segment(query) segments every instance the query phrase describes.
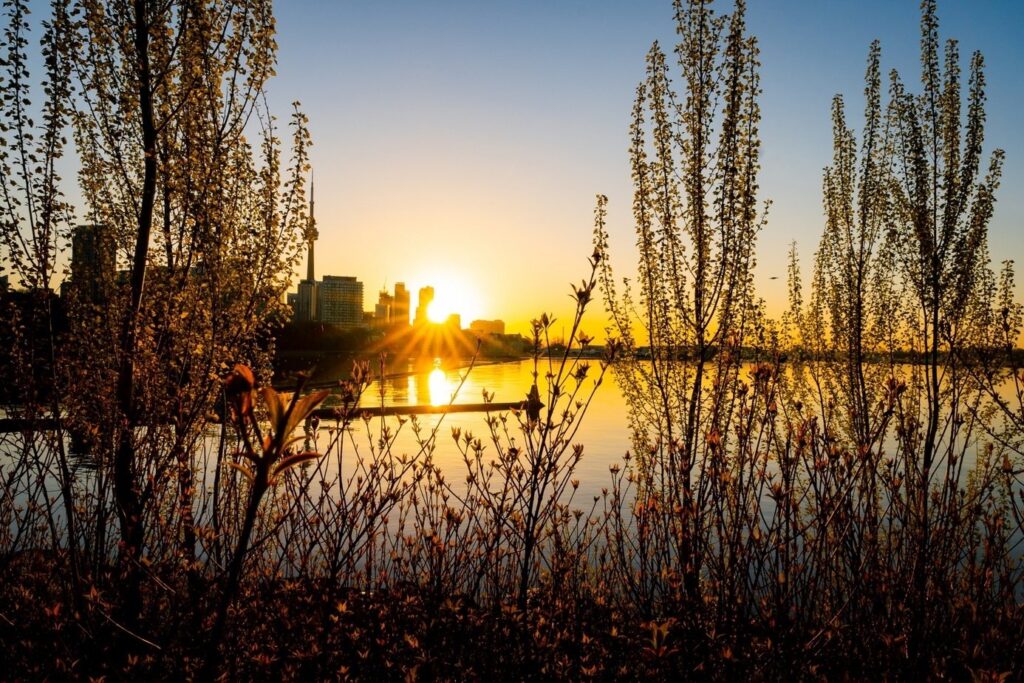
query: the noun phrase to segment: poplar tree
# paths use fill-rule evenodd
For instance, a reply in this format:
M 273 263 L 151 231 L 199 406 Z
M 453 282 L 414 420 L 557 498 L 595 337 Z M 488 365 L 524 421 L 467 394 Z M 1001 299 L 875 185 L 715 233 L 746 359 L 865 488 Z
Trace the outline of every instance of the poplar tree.
M 882 562 L 903 582 L 907 603 L 908 662 L 911 675 L 927 675 L 928 649 L 941 634 L 942 614 L 960 557 L 950 556 L 949 539 L 972 533 L 962 510 L 993 503 L 993 471 L 977 441 L 990 422 L 976 378 L 994 376 L 990 348 L 1002 348 L 1019 327 L 1019 307 L 1012 302 L 1012 266 L 1006 266 L 999 285 L 990 265 L 986 239 L 1002 169 L 1003 151 L 993 150 L 984 169 L 985 91 L 984 61 L 980 51 L 972 54 L 964 93 L 958 42 L 940 43 L 935 0 L 921 2 L 920 93 L 911 93 L 896 70 L 890 73 L 888 105 L 882 109 L 878 43 L 870 48 L 865 94 L 866 106 L 859 161 L 853 132 L 846 125 L 841 96 L 833 104 L 834 159 L 824 176 L 825 227 L 817 253 L 810 308 L 802 312 L 798 286 L 791 286 L 795 316 L 801 321 L 803 350 L 818 359 L 813 374 L 827 444 L 854 453 L 862 485 L 847 497 L 869 532 L 850 566 L 864 566 L 866 576 L 877 576 L 873 563 Z M 882 453 L 904 483 L 879 500 Z M 977 459 L 969 487 L 963 487 L 964 463 L 974 448 Z M 883 525 L 880 504 L 895 512 Z M 876 543 L 884 531 L 885 551 Z
M 889 275 L 881 265 L 880 251 L 890 215 L 890 138 L 881 102 L 880 46 L 877 41 L 871 45 L 865 79 L 864 125 L 859 155 L 855 131 L 847 125 L 844 98 L 838 94 L 833 101 L 833 161 L 823 174 L 823 193 L 826 224 L 815 257 L 810 327 L 803 330 L 803 340 L 824 363 L 819 368 L 826 370 L 827 392 L 835 404 L 850 407 L 845 415 L 837 415 L 836 436 L 849 436 L 858 448 L 869 449 L 879 436 L 874 411 L 885 375 L 872 371 L 886 366 L 867 362 L 883 352 L 885 321 L 892 294 L 884 284 Z M 825 416 L 825 427 L 830 432 L 831 416 Z
M 935 0 L 923 0 L 921 27 L 921 93 L 909 93 L 897 72 L 892 74 L 890 85 L 890 114 L 895 136 L 892 226 L 887 234 L 900 282 L 908 302 L 901 324 L 909 349 L 923 361 L 914 371 L 912 386 L 920 427 L 903 433 L 904 448 L 918 456 L 907 474 L 913 481 L 913 522 L 917 546 L 913 563 L 915 605 L 910 657 L 926 661 L 923 645 L 929 592 L 943 579 L 930 571 L 934 526 L 950 522 L 958 483 L 948 472 L 970 439 L 970 426 L 961 416 L 972 409 L 968 374 L 961 364 L 963 352 L 980 340 L 978 325 L 990 274 L 986 237 L 1002 169 L 1003 151 L 997 149 L 990 154 L 986 170 L 982 170 L 985 120 L 985 83 L 983 54 L 975 51 L 970 61 L 966 97 L 962 92 L 959 48 L 955 39 L 946 41 L 942 59 Z M 931 511 L 933 496 L 939 508 Z
M 77 41 L 68 0 L 52 0 L 49 19 L 43 23 L 40 47 L 44 70 L 38 84 L 32 82 L 29 70 L 31 29 L 28 2 L 13 0 L 3 4 L 4 25 L 0 50 L 0 272 L 10 278 L 9 287 L 21 286 L 27 293 L 23 306 L 5 306 L 6 329 L 3 342 L 4 397 L 13 396 L 13 405 L 4 405 L 5 417 L 24 418 L 30 423 L 47 415 L 55 425 L 52 433 L 25 432 L 26 454 L 39 445 L 32 463 L 17 463 L 16 470 L 43 479 L 56 473 L 66 531 L 63 537 L 52 531 L 52 549 L 69 573 L 71 594 L 75 607 L 80 606 L 79 530 L 73 476 L 67 452 L 59 389 L 62 361 L 54 327 L 64 311 L 53 291 L 60 276 L 59 259 L 74 220 L 74 210 L 66 195 L 61 169 L 67 146 L 66 134 L 73 112 L 71 99 L 73 62 Z M 53 508 L 47 503 L 45 507 L 53 519 Z M 27 525 L 28 516 L 18 522 Z
M 79 539 L 99 570 L 114 549 L 106 524 L 115 516 L 117 551 L 122 578 L 121 622 L 132 630 L 142 608 L 142 567 L 148 551 L 160 555 L 172 547 L 190 576 L 198 575 L 199 536 L 193 508 L 194 474 L 204 429 L 221 393 L 218 376 L 237 361 L 267 370 L 270 349 L 267 326 L 283 313 L 283 293 L 299 254 L 299 240 L 307 222 L 304 195 L 309 140 L 305 118 L 297 108 L 290 119 L 292 156 L 286 168 L 278 124 L 266 107 L 266 85 L 275 65 L 274 19 L 270 0 L 195 2 L 188 0 L 53 0 L 42 43 L 45 68 L 39 124 L 33 123 L 27 37 L 30 28 L 25 2 L 6 4 L 4 97 L 0 106 L 3 259 L 28 289 L 44 292 L 57 278 L 57 255 L 73 237 L 75 219 L 59 174 L 68 134 L 73 133 L 82 201 L 77 220 L 91 226 L 99 252 L 111 245 L 119 274 L 99 273 L 91 291 L 68 287 L 69 335 L 56 340 L 55 330 L 43 331 L 53 350 L 53 379 L 44 411 L 89 445 L 98 471 L 87 483 L 73 480 L 65 465 L 61 470 L 72 561 Z M 81 532 L 73 525 L 79 509 L 97 528 Z M 206 521 L 223 533 L 215 510 Z M 207 551 L 224 546 L 214 538 Z
M 105 359 L 111 433 L 99 443 L 109 444 L 114 498 L 120 523 L 121 563 L 125 576 L 125 614 L 130 617 L 139 613 L 139 565 L 148 542 L 147 527 L 163 522 L 171 482 L 177 481 L 178 532 L 186 560 L 194 559 L 196 540 L 191 508 L 193 450 L 219 387 L 211 381 L 226 363 L 246 361 L 260 367 L 259 333 L 278 309 L 306 219 L 302 197 L 308 140 L 304 118 L 297 111 L 292 120 L 293 163 L 284 187 L 277 127 L 264 106 L 265 84 L 273 72 L 276 48 L 270 0 L 207 3 L 141 0 L 80 0 L 82 49 L 76 72 L 81 100 L 74 129 L 82 164 L 80 179 L 90 221 L 111 231 L 128 278 L 111 307 L 115 324 L 98 355 Z M 94 353 L 87 343 L 81 354 Z
M 614 334 L 622 339 L 626 350 L 615 370 L 628 401 L 635 448 L 643 475 L 643 496 L 651 496 L 665 512 L 662 538 L 651 551 L 652 574 L 658 575 L 656 564 L 683 574 L 685 594 L 695 599 L 708 534 L 697 505 L 706 498 L 708 434 L 727 436 L 731 395 L 738 375 L 740 350 L 751 341 L 758 310 L 751 287 L 755 240 L 764 220 L 757 207 L 758 175 L 760 168 L 758 47 L 745 25 L 745 2 L 737 2 L 731 15 L 716 15 L 707 0 L 674 3 L 678 43 L 675 52 L 682 93 L 672 84 L 669 60 L 656 42 L 647 55 L 647 75 L 637 88 L 630 132 L 630 162 L 634 188 L 633 207 L 638 253 L 637 285 L 627 282 L 619 293 L 608 255 L 608 235 L 605 225 L 605 198 L 599 198 L 595 244 L 602 259 L 601 286 Z M 649 358 L 639 358 L 641 347 L 649 348 Z

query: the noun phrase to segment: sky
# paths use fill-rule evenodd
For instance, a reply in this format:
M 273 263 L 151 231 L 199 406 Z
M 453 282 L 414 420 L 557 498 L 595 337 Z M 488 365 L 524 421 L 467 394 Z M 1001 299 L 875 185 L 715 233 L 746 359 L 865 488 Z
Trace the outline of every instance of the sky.
M 270 104 L 283 119 L 295 99 L 310 118 L 316 187 L 318 277 L 325 273 L 355 275 L 365 283 L 364 308 L 371 309 L 379 289 L 402 280 L 414 290 L 429 283 L 468 320 L 502 317 L 512 331 L 525 331 L 529 320 L 548 310 L 568 323 L 572 309 L 568 286 L 587 275 L 596 193 L 608 195 L 613 264 L 621 275 L 635 272 L 627 132 L 635 87 L 644 74 L 644 58 L 653 41 L 676 44 L 670 1 L 407 2 L 292 0 L 278 4 L 279 67 L 270 87 Z M 883 72 L 897 67 L 909 85 L 918 83 L 919 7 L 913 0 L 750 0 L 748 28 L 760 40 L 763 96 L 761 197 L 772 201 L 767 225 L 758 239 L 757 285 L 773 314 L 785 306 L 786 253 L 795 240 L 807 271 L 822 227 L 821 172 L 831 159 L 830 101 L 837 92 L 846 95 L 850 123 L 859 128 L 867 50 L 872 39 L 881 39 Z M 1024 140 L 1018 123 L 1024 107 L 1024 50 L 1017 34 L 1024 23 L 1024 2 L 942 0 L 939 5 L 940 36 L 960 40 L 963 63 L 976 48 L 985 52 L 988 89 L 987 150 L 999 145 L 1008 155 L 991 232 L 993 258 L 1024 258 Z M 603 327 L 603 316 L 595 310 L 591 325 Z
M 656 39 L 667 49 L 676 44 L 671 0 L 564 0 L 388 2 L 380 0 L 282 0 L 277 3 L 278 72 L 268 85 L 268 102 L 283 127 L 296 100 L 309 117 L 316 188 L 317 275 L 354 275 L 364 283 L 364 309 L 372 310 L 379 290 L 403 281 L 415 293 L 423 285 L 434 285 L 439 312 L 458 311 L 465 326 L 473 319 L 504 319 L 510 332 L 527 332 L 530 320 L 547 311 L 571 324 L 570 284 L 588 275 L 596 194 L 607 194 L 613 268 L 622 277 L 636 272 L 627 132 L 636 84 L 644 77 L 646 53 Z M 807 276 L 823 224 L 820 176 L 832 155 L 831 100 L 839 92 L 846 97 L 849 123 L 860 127 L 867 51 L 872 39 L 881 40 L 883 73 L 895 67 L 915 89 L 919 72 L 919 3 L 915 0 L 749 0 L 747 27 L 759 40 L 762 66 L 760 199 L 773 202 L 757 246 L 756 287 L 774 316 L 786 306 L 786 264 L 789 245 L 795 241 Z M 986 153 L 999 146 L 1007 152 L 1003 178 L 990 231 L 992 260 L 1024 259 L 1024 135 L 1019 124 L 1024 107 L 1024 48 L 1017 34 L 1024 23 L 1024 3 L 1013 0 L 939 0 L 940 37 L 959 39 L 964 70 L 971 52 L 981 49 L 986 57 L 987 103 Z M 596 301 L 584 324 L 588 332 L 602 338 L 605 318 Z

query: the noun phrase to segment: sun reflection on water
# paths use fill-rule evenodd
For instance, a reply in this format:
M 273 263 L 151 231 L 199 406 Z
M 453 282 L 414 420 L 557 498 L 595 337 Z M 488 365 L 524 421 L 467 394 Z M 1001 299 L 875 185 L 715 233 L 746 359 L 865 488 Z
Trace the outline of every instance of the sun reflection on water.
M 449 381 L 445 372 L 441 367 L 435 367 L 430 373 L 428 379 L 428 392 L 430 404 L 436 406 L 449 404 L 454 388 L 453 384 Z

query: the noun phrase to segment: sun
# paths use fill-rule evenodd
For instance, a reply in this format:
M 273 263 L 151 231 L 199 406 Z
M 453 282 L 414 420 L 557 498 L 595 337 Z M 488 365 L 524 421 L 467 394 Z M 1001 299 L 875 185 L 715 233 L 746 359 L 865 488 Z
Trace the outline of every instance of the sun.
M 436 300 L 430 304 L 427 310 L 427 316 L 430 321 L 434 323 L 443 323 L 447 321 L 448 313 Z
M 473 319 L 477 319 L 483 316 L 483 307 L 480 300 L 479 289 L 466 279 L 456 274 L 448 272 L 424 276 L 424 284 L 432 286 L 434 290 L 434 297 L 427 310 L 427 316 L 430 321 L 436 323 L 446 323 L 451 315 L 456 314 L 460 316 L 462 325 L 467 326 Z

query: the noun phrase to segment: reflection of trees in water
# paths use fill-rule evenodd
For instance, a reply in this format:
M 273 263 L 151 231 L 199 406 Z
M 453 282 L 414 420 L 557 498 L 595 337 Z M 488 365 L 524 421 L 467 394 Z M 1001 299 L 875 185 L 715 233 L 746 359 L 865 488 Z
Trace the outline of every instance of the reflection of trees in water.
M 386 405 L 444 404 L 449 401 L 470 363 L 467 359 L 451 358 L 386 358 L 382 367 L 380 356 L 373 358 L 362 358 L 369 362 L 373 380 L 363 396 L 362 404 L 366 406 L 381 405 L 382 398 Z M 476 361 L 458 395 L 474 401 L 481 399 L 481 390 L 497 391 L 501 400 L 521 399 L 525 394 L 526 388 L 520 389 L 520 361 Z M 275 385 L 283 389 L 291 389 L 295 383 L 295 374 L 302 371 L 309 372 L 311 378 L 306 387 L 330 388 L 338 382 L 350 378 L 354 357 L 344 354 L 337 354 L 317 356 L 311 354 L 306 357 L 292 357 L 285 370 L 276 378 Z M 527 388 L 530 382 L 523 379 Z
M 327 354 L 303 353 L 298 355 L 282 356 L 275 359 L 275 384 L 285 388 L 294 384 L 299 373 L 308 373 L 312 384 L 320 384 L 350 378 L 354 358 L 348 354 Z
M 354 355 L 347 353 L 313 353 L 301 353 L 276 359 L 278 368 L 276 383 L 286 386 L 294 381 L 296 375 L 303 372 L 308 373 L 310 377 L 308 386 L 325 384 L 350 379 L 354 361 L 361 360 L 369 361 L 371 374 L 374 380 L 379 380 L 383 374 L 386 388 L 405 395 L 407 391 L 406 377 L 413 373 L 429 374 L 435 366 L 435 360 L 432 356 L 419 359 L 385 357 L 383 367 L 379 355 L 369 354 Z M 378 390 L 371 386 L 371 394 L 379 398 Z
M 407 402 L 410 394 L 409 389 L 409 384 L 410 380 L 408 376 L 396 376 L 386 380 L 384 385 L 386 389 L 385 393 L 385 397 L 390 396 L 391 402 Z
M 415 393 L 414 397 L 417 404 L 430 403 L 430 389 L 429 374 L 417 373 L 412 376 Z

